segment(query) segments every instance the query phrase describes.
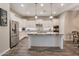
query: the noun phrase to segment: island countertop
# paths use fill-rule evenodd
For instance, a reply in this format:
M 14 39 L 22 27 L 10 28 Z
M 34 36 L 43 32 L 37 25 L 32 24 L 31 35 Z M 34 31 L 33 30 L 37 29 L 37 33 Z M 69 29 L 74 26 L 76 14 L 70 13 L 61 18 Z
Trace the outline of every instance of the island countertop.
M 44 33 L 42 32 L 43 33 L 35 32 L 29 32 L 26 34 L 31 35 L 65 35 L 63 33 L 59 33 L 49 32 Z
M 44 33 L 32 32 L 28 32 L 30 33 L 27 33 L 29 37 L 31 43 L 30 46 L 36 46 L 41 47 L 39 46 L 44 47 L 60 47 L 58 48 L 63 49 L 63 39 L 64 41 L 63 35 L 65 34 L 59 33 L 48 32 Z

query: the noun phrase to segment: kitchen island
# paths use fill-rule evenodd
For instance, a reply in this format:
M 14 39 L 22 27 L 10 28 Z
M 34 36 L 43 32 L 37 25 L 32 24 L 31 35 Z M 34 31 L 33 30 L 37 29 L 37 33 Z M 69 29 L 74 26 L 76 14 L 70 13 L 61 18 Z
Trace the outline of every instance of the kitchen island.
M 35 32 L 37 33 L 28 33 L 28 35 L 30 39 L 30 43 L 31 45 L 30 46 L 45 47 L 60 47 L 58 48 L 63 49 L 63 42 L 64 38 L 63 40 L 63 34 L 51 33 L 52 32 L 46 33 L 39 33 Z

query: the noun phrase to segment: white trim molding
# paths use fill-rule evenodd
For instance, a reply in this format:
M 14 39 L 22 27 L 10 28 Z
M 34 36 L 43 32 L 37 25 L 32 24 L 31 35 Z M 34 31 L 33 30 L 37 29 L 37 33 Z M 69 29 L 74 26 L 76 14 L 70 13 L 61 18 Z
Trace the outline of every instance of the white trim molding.
M 6 53 L 6 52 L 10 50 L 10 48 L 6 50 L 0 54 L 0 56 L 1 56 Z

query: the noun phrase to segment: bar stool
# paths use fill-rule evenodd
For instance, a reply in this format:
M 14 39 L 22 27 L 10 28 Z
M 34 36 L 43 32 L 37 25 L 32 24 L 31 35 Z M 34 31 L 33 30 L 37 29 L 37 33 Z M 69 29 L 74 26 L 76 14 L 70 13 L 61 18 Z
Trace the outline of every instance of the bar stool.
M 73 39 L 73 43 L 77 45 L 79 48 L 79 32 L 77 31 L 72 31 Z

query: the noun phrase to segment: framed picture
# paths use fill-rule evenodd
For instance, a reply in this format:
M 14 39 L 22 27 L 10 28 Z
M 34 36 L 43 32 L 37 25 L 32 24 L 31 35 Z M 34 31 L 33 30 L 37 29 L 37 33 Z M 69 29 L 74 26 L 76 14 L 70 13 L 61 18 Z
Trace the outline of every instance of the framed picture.
M 7 11 L 6 11 L 1 8 L 0 9 L 0 26 L 7 26 Z

